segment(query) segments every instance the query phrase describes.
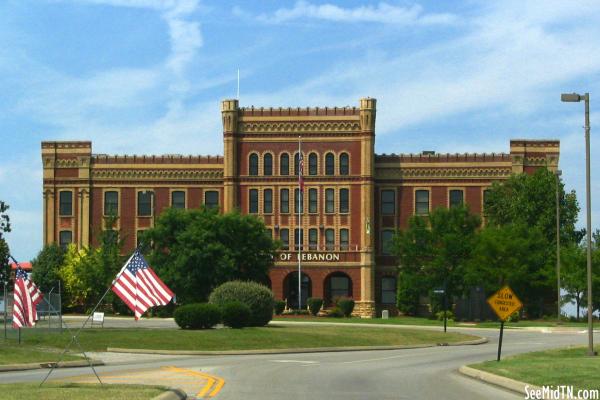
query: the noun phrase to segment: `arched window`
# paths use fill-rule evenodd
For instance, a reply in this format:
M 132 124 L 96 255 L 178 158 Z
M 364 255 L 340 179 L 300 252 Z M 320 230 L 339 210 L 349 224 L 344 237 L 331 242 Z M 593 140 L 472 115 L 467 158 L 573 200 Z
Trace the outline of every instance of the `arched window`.
M 287 153 L 283 153 L 280 157 L 280 175 L 289 175 L 289 156 Z
M 328 175 L 334 175 L 335 171 L 335 161 L 333 153 L 327 153 L 325 157 L 325 174 Z
M 325 280 L 325 288 L 326 300 L 329 305 L 338 298 L 343 297 L 352 297 L 352 281 L 348 275 L 342 272 L 334 272 L 328 276 Z
M 294 158 L 294 175 L 299 175 L 300 165 L 299 167 L 300 153 L 295 153 Z
M 249 175 L 258 175 L 258 155 L 254 153 L 249 156 Z
M 318 162 L 316 153 L 311 153 L 309 156 L 309 175 L 317 175 L 318 168 L 317 167 Z
M 343 175 L 349 175 L 349 157 L 347 153 L 341 153 L 339 158 L 340 168 L 340 174 Z
M 264 156 L 263 161 L 263 175 L 267 176 L 271 176 L 273 173 L 273 159 L 271 154 L 267 152 Z

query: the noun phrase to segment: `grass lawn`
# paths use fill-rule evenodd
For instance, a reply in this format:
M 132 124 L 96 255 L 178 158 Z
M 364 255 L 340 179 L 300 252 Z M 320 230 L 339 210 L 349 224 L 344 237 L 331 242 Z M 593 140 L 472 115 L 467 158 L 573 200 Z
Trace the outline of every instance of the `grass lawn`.
M 0 400 L 7 400 L 34 399 L 57 400 L 69 399 L 74 400 L 143 400 L 150 399 L 162 393 L 164 389 L 160 387 L 137 385 L 120 385 L 78 384 L 67 383 L 63 384 L 48 383 L 39 389 L 39 382 L 34 383 L 26 383 L 4 384 L 0 384 Z
M 275 321 L 321 322 L 353 323 L 395 325 L 409 325 L 438 326 L 443 327 L 443 321 L 421 317 L 412 317 L 408 316 L 392 317 L 388 319 L 374 318 L 370 319 L 354 317 L 348 318 L 336 318 L 303 316 L 287 316 L 285 317 L 274 317 Z M 532 327 L 552 327 L 556 326 L 573 327 L 581 327 L 586 328 L 587 322 L 562 322 L 559 326 L 556 321 L 536 320 L 523 320 L 518 322 L 509 322 L 505 323 L 505 328 Z M 492 322 L 492 321 L 472 323 L 470 322 L 466 323 L 456 322 L 448 320 L 448 326 L 457 327 L 499 328 L 499 322 Z
M 222 350 L 269 349 L 327 347 L 386 345 L 407 345 L 437 343 L 448 343 L 474 339 L 478 337 L 457 333 L 447 333 L 414 329 L 399 330 L 352 327 L 326 326 L 269 326 L 239 329 L 214 329 L 193 331 L 185 330 L 144 329 L 137 330 L 129 329 L 87 329 L 81 333 L 79 339 L 84 349 L 91 351 L 104 351 L 107 347 L 160 349 L 165 350 Z M 27 332 L 26 338 L 29 345 L 62 348 L 69 340 L 68 334 L 48 334 L 35 332 Z
M 58 360 L 60 349 L 55 347 L 51 348 L 42 348 L 28 344 L 17 344 L 16 341 L 5 341 L 0 343 L 0 365 L 24 363 L 51 362 Z M 73 360 L 78 360 L 82 358 L 67 354 L 63 359 L 66 361 Z
M 523 354 L 515 356 L 507 357 L 499 362 L 493 361 L 470 365 L 470 367 L 539 386 L 548 385 L 571 385 L 579 389 L 600 389 L 600 357 L 589 357 L 585 355 L 587 349 L 582 347 L 558 349 Z M 599 346 L 596 350 L 600 350 Z

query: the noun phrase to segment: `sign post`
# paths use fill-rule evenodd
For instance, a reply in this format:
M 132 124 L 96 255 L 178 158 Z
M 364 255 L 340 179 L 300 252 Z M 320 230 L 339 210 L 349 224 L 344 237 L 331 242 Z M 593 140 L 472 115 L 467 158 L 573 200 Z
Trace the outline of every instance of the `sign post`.
M 442 294 L 444 295 L 443 300 L 443 311 L 444 331 L 446 334 L 447 330 L 447 302 L 446 289 L 446 285 L 444 285 L 444 288 L 434 289 L 434 293 L 437 294 Z
M 500 330 L 498 349 L 497 361 L 500 361 L 502 345 L 504 325 L 505 321 L 515 312 L 519 311 L 523 305 L 514 292 L 507 286 L 505 286 L 499 290 L 486 300 L 501 321 Z

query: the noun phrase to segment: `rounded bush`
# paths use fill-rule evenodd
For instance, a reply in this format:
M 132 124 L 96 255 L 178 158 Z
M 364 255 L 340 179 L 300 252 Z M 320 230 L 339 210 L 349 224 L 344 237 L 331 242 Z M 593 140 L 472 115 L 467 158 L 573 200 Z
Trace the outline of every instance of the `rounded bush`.
M 209 298 L 209 302 L 217 305 L 221 307 L 228 303 L 237 301 L 242 303 L 250 308 L 250 319 L 247 326 L 264 326 L 273 318 L 274 300 L 273 293 L 266 286 L 253 282 L 231 281 L 223 284 L 214 289 Z
M 354 308 L 355 304 L 354 300 L 349 298 L 340 298 L 337 303 L 337 306 L 342 312 L 345 317 L 350 317 Z
M 222 316 L 224 325 L 237 329 L 242 328 L 248 325 L 250 319 L 251 313 L 250 308 L 246 305 L 237 301 L 225 303 L 222 308 Z
M 208 329 L 219 323 L 221 319 L 221 311 L 219 307 L 213 304 L 205 303 L 196 303 L 192 304 L 184 305 L 177 308 L 174 313 L 174 319 L 178 326 L 183 329 Z
M 285 308 L 285 301 L 279 300 L 278 300 L 274 302 L 274 312 L 276 315 L 280 315 L 284 312 Z
M 308 307 L 310 311 L 310 312 L 313 316 L 317 316 L 323 304 L 323 299 L 319 298 L 309 298 L 307 301 Z

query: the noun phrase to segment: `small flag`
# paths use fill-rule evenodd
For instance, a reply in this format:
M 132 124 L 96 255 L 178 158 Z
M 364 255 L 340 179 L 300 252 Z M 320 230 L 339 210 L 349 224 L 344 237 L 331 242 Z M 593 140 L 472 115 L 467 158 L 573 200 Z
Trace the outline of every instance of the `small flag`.
M 37 316 L 36 305 L 42 301 L 43 295 L 29 278 L 27 273 L 17 264 L 17 268 L 15 278 L 14 293 L 13 316 L 13 328 L 30 327 L 34 326 L 38 318 Z
M 303 172 L 304 168 L 304 162 L 302 153 L 300 153 L 299 156 L 299 183 L 300 191 L 303 192 L 304 188 Z
M 112 287 L 113 292 L 119 296 L 134 313 L 136 320 L 140 318 L 146 310 L 154 306 L 165 305 L 169 303 L 174 296 L 174 294 L 155 273 L 149 266 L 141 253 L 137 248 L 117 277 Z

